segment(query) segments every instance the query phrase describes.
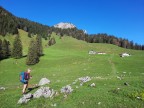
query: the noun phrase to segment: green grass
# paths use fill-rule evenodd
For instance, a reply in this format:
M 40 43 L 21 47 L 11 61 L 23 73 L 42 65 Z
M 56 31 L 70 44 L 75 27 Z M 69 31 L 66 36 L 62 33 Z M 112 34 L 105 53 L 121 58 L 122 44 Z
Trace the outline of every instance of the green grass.
M 23 108 L 27 107 L 28 108 L 40 108 L 38 107 L 46 108 L 50 108 L 52 104 L 56 103 L 58 108 L 137 108 L 144 108 L 144 101 L 140 100 L 133 96 L 134 93 L 144 91 L 144 51 L 140 51 L 124 49 L 110 44 L 103 44 L 93 43 L 95 44 L 88 43 L 74 39 L 75 38 L 64 36 L 61 40 L 54 32 L 53 35 L 56 39 L 56 44 L 50 47 L 44 47 L 47 41 L 43 40 L 44 52 L 45 55 L 40 58 L 40 62 L 33 66 L 29 66 L 25 65 L 26 58 L 18 59 L 17 60 L 12 58 L 0 61 L 0 86 L 6 87 L 5 91 L 0 90 L 0 102 L 1 108 L 15 108 L 19 107 Z M 46 99 L 42 98 L 38 99 L 33 99 L 25 105 L 17 105 L 17 102 L 21 96 L 22 85 L 19 81 L 19 73 L 27 69 L 29 67 L 33 68 L 31 73 L 33 77 L 30 81 L 30 84 L 37 84 L 42 77 L 46 77 L 51 80 L 51 85 L 47 85 L 57 91 L 61 94 L 60 95 L 51 99 Z M 85 76 L 89 76 L 93 79 L 91 81 L 84 84 L 83 86 L 79 86 L 79 82 L 71 87 L 75 90 L 68 96 L 67 100 L 63 98 L 63 94 L 60 93 L 60 90 L 63 86 L 70 84 L 76 79 Z M 27 33 L 19 29 L 21 38 L 23 40 L 24 50 L 24 54 L 28 53 L 27 52 L 27 48 L 29 44 L 30 40 L 27 36 Z M 106 52 L 106 55 L 88 55 L 88 50 L 94 50 L 100 52 Z M 123 58 L 119 57 L 119 53 L 123 52 L 127 52 L 133 55 L 132 56 Z M 90 84 L 94 82 L 97 86 L 94 88 L 89 87 L 89 83 Z M 121 80 L 117 79 L 117 76 L 123 76 Z M 129 87 L 124 85 L 125 82 L 129 83 Z M 33 93 L 36 89 L 30 92 Z M 9 36 L 5 38 L 10 39 Z M 77 85 L 80 88 L 76 88 Z M 117 88 L 121 89 L 117 91 Z M 10 41 L 12 42 L 12 38 Z

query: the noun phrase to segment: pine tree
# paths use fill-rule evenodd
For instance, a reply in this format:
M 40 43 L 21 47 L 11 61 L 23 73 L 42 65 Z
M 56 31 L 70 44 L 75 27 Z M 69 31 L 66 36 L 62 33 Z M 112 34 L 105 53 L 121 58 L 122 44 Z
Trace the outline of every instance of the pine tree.
M 144 50 L 144 45 L 142 45 L 142 50 Z
M 33 65 L 39 62 L 39 57 L 37 51 L 37 47 L 36 42 L 33 38 L 30 43 L 30 44 L 27 57 L 26 64 L 29 65 Z
M 11 55 L 11 51 L 9 45 L 10 47 L 10 45 L 9 41 L 5 40 L 4 40 L 6 44 L 6 51 L 7 57 Z
M 2 59 L 4 59 L 8 57 L 7 45 L 7 41 L 4 39 L 2 43 L 2 47 L 1 45 L 2 51 L 1 50 L 2 55 Z
M 0 38 L 0 60 L 2 60 L 2 40 Z
M 42 41 L 42 39 L 40 35 L 37 35 L 36 39 L 36 43 L 38 56 L 42 56 L 43 54 Z
M 15 38 L 13 45 L 12 56 L 17 59 L 22 57 L 23 56 L 22 51 L 22 43 L 20 39 L 20 36 L 18 34 Z
M 55 44 L 56 42 L 54 37 L 52 37 L 48 42 L 49 47 L 50 46 Z
M 31 37 L 31 33 L 29 32 L 28 32 L 28 37 L 32 38 Z

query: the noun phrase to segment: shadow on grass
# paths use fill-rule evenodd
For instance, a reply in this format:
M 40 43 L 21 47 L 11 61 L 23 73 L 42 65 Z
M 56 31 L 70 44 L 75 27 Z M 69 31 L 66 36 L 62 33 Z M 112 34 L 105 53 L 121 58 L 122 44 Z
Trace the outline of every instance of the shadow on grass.
M 39 86 L 35 86 L 37 87 L 29 88 L 28 87 L 28 92 L 27 90 L 26 94 L 37 88 L 41 87 Z

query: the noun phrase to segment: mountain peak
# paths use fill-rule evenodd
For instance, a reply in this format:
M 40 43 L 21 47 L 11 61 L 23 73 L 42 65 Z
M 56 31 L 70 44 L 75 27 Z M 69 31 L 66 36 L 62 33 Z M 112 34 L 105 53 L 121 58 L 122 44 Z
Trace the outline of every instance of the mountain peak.
M 53 26 L 56 28 L 66 29 L 71 28 L 75 28 L 76 26 L 74 24 L 65 22 L 66 23 L 63 22 L 61 22 Z

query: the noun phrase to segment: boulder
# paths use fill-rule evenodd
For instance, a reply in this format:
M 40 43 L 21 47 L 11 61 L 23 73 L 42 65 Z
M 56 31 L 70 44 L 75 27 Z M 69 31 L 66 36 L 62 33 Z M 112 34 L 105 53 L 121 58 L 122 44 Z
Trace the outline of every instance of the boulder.
M 30 93 L 28 94 L 23 95 L 23 97 L 19 99 L 17 104 L 21 104 L 26 103 L 34 96 Z
M 42 97 L 42 96 L 46 98 L 51 97 L 55 94 L 54 90 L 52 88 L 52 90 L 48 87 L 42 87 L 39 89 L 33 94 L 33 98 L 38 98 Z
M 65 93 L 68 94 L 72 92 L 73 90 L 71 86 L 69 85 L 67 85 L 61 88 L 61 93 Z
M 43 89 L 42 88 L 38 89 L 33 95 L 33 98 L 40 98 L 43 94 Z
M 39 84 L 37 85 L 41 86 L 47 84 L 51 83 L 50 82 L 50 80 L 46 78 L 42 78 L 39 82 Z

